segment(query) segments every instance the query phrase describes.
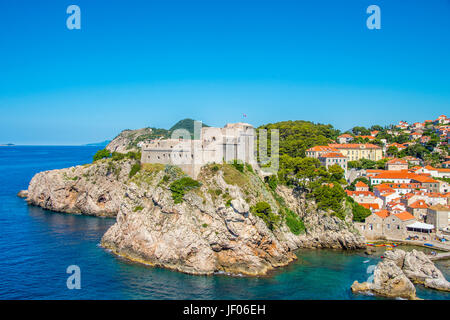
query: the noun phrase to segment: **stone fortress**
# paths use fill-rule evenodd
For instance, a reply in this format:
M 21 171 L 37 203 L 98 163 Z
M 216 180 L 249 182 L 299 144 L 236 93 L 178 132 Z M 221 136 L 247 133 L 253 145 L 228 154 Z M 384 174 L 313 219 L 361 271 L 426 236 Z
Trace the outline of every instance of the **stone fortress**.
M 178 166 L 187 174 L 196 180 L 202 166 L 211 163 L 220 163 L 233 161 L 235 160 L 257 166 L 255 151 L 256 137 L 255 130 L 252 125 L 245 123 L 232 123 L 226 124 L 223 128 L 211 127 L 202 127 L 200 122 L 194 122 L 194 139 L 187 130 L 181 129 L 175 131 L 170 139 L 155 139 L 142 144 L 141 150 L 142 152 L 141 163 L 158 163 Z

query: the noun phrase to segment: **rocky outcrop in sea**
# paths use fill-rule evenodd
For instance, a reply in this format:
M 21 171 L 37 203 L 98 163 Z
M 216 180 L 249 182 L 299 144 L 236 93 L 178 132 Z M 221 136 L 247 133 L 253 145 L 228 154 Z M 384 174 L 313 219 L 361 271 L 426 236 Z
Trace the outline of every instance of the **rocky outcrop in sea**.
M 63 169 L 40 172 L 33 177 L 29 185 L 27 192 L 20 192 L 19 194 L 26 197 L 28 203 L 34 205 L 53 211 L 76 214 L 81 214 L 97 216 L 115 217 L 119 209 L 124 194 L 125 184 L 128 178 L 132 163 L 130 160 L 117 162 L 109 160 L 102 160 L 91 164 Z
M 423 252 L 415 250 L 408 252 L 398 249 L 390 251 L 386 251 L 383 256 L 383 260 L 379 262 L 374 271 L 374 275 L 373 282 L 366 282 L 360 283 L 356 281 L 352 284 L 351 289 L 353 293 L 371 293 L 382 296 L 395 298 L 416 299 L 416 290 L 413 283 L 422 284 L 426 287 L 443 291 L 450 291 L 450 284 L 445 278 L 442 273 L 427 256 Z

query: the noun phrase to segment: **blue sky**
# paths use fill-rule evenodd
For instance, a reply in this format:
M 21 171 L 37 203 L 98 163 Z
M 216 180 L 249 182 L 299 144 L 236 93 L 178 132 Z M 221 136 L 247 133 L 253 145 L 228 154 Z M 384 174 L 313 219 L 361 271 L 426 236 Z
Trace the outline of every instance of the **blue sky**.
M 0 1 L 0 143 L 33 144 L 80 144 L 111 139 L 122 130 L 151 126 L 168 128 L 179 119 L 191 117 L 216 126 L 244 120 L 257 126 L 269 122 L 300 119 L 332 124 L 343 131 L 356 125 L 389 124 L 399 120 L 418 121 L 434 118 L 450 110 L 450 0 L 414 1 L 391 0 L 301 1 L 272 0 L 192 0 L 114 1 L 110 0 L 32 1 Z M 75 3 L 81 8 L 82 30 L 67 30 L 66 25 L 66 7 Z M 366 29 L 366 8 L 372 4 L 380 5 L 382 30 Z

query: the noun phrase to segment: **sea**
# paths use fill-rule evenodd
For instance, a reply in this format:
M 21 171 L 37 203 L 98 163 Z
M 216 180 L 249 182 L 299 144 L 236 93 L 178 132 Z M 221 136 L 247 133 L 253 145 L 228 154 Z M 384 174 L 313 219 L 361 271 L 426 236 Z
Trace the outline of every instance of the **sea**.
M 26 189 L 32 177 L 38 172 L 68 167 L 92 162 L 92 157 L 99 148 L 95 146 L 9 146 L 0 148 L 0 299 L 57 299 L 257 299 L 319 299 L 334 300 L 363 299 L 381 299 L 373 296 L 351 294 L 350 287 L 354 280 L 365 281 L 370 277 L 374 266 L 380 259 L 382 251 L 370 256 L 365 255 L 363 251 L 303 250 L 297 252 L 298 260 L 288 266 L 277 269 L 264 277 L 231 276 L 226 274 L 206 276 L 195 276 L 130 262 L 117 257 L 99 246 L 100 238 L 115 221 L 110 218 L 102 218 L 53 212 L 29 205 L 17 195 L 18 191 Z M 417 285 L 417 295 L 424 299 L 450 299 L 450 293 L 443 293 Z M 67 286 L 71 266 L 79 267 L 80 289 L 71 289 Z M 437 266 L 450 281 L 450 264 L 448 260 L 437 262 Z

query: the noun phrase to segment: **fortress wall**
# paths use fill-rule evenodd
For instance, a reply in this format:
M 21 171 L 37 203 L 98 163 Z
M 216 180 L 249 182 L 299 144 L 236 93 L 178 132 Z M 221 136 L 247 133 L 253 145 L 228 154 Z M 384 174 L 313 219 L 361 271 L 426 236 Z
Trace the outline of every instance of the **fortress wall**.
M 256 164 L 255 149 L 255 132 L 254 128 L 247 124 L 228 124 L 223 128 L 206 127 L 202 129 L 202 140 L 189 140 L 171 139 L 159 140 L 143 145 L 141 163 L 157 163 L 173 165 L 178 165 L 186 173 L 192 177 L 197 177 L 202 166 L 209 163 L 221 163 L 225 160 L 227 162 L 238 160 L 252 164 Z

